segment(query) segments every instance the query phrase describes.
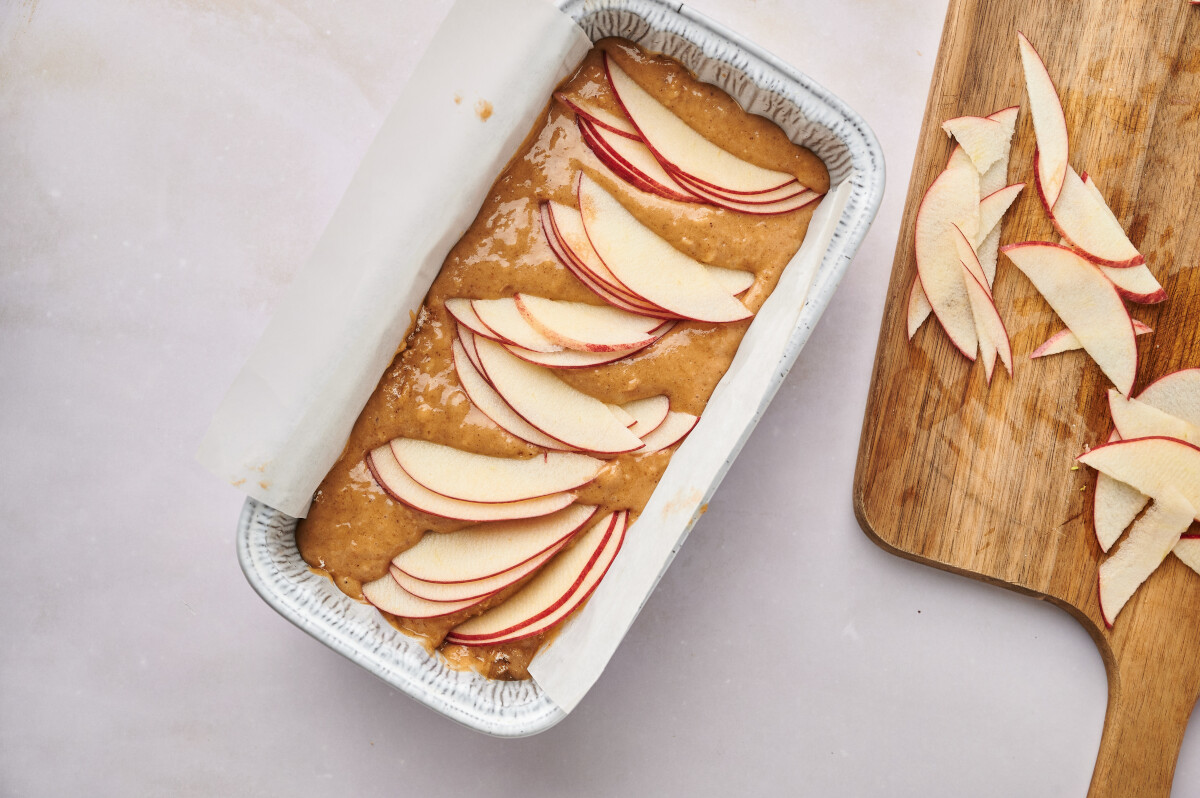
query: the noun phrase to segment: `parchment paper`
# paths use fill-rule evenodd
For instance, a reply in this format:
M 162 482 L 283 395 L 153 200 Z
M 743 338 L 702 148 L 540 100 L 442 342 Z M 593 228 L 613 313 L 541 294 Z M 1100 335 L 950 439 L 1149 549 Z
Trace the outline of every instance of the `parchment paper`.
M 309 260 L 300 268 L 253 353 L 218 409 L 196 456 L 205 467 L 251 496 L 289 515 L 303 517 L 319 484 L 342 451 L 354 422 L 398 347 L 449 250 L 473 220 L 490 187 L 546 105 L 554 87 L 575 68 L 591 44 L 576 24 L 545 0 L 457 0 L 378 133 Z M 491 114 L 479 113 L 487 102 Z
M 802 246 L 785 269 L 779 283 L 755 317 L 728 371 L 719 383 L 694 430 L 677 449 L 643 513 L 630 528 L 620 553 L 587 605 L 533 661 L 528 669 L 535 680 L 564 711 L 570 712 L 594 684 L 700 514 L 700 508 L 716 490 L 723 475 L 745 441 L 748 407 L 761 416 L 770 398 L 770 386 L 851 191 L 851 179 L 846 179 L 823 198 L 814 215 Z

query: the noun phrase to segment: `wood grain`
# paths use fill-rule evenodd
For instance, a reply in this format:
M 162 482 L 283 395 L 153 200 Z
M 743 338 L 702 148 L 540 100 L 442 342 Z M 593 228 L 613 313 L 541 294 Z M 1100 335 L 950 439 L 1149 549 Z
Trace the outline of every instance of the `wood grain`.
M 1095 638 L 1109 673 L 1109 705 L 1090 796 L 1168 796 L 1187 720 L 1200 696 L 1200 577 L 1171 556 L 1123 610 L 1113 630 L 1105 630 L 1095 595 L 1101 553 L 1091 526 L 1094 472 L 1072 469 L 1077 454 L 1104 441 L 1112 429 L 1105 400 L 1109 382 L 1082 352 L 1030 361 L 1028 354 L 1063 325 L 1020 272 L 1001 254 L 995 290 L 997 305 L 1012 337 L 1016 367 L 1012 379 L 999 368 L 989 389 L 981 367 L 960 356 L 935 321 L 927 321 L 910 344 L 905 329 L 907 294 L 915 273 L 913 230 L 917 205 L 951 152 L 940 122 L 964 114 L 983 115 L 1012 104 L 1022 104 L 1008 178 L 1028 185 L 1004 221 L 1002 243 L 1058 239 L 1033 190 L 1034 135 L 1026 101 L 1015 32 L 1024 31 L 1042 55 L 1061 95 L 1070 134 L 1071 165 L 1093 177 L 1171 298 L 1159 305 L 1130 305 L 1133 315 L 1156 330 L 1139 338 L 1138 391 L 1159 375 L 1200 364 L 1200 44 L 1200 9 L 1180 0 L 1085 0 L 951 0 L 934 74 L 893 268 L 862 435 L 854 491 L 855 512 L 866 533 L 893 553 L 1053 601 L 1072 612 Z

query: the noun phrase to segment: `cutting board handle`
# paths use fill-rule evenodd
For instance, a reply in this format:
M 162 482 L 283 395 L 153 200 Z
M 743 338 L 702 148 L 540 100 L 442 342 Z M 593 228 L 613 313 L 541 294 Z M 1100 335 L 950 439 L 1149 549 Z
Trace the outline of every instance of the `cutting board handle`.
M 1110 668 L 1109 700 L 1097 762 L 1088 794 L 1089 798 L 1169 798 L 1175 769 L 1188 721 L 1196 700 L 1192 691 L 1179 684 L 1170 684 L 1164 675 L 1169 673 L 1136 656 L 1124 658 L 1117 673 Z

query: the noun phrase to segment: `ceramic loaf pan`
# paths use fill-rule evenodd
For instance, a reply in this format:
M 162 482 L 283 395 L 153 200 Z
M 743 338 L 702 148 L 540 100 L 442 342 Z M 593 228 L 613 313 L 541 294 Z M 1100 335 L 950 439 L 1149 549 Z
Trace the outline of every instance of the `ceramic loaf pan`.
M 738 418 L 723 419 L 742 431 L 737 444 L 725 453 L 724 464 L 702 500 L 707 502 L 789 370 L 828 303 L 877 211 L 884 187 L 884 162 L 877 140 L 863 120 L 836 97 L 793 68 L 687 7 L 653 0 L 559 0 L 560 8 L 577 22 L 592 41 L 616 35 L 679 60 L 702 80 L 729 92 L 744 108 L 777 122 L 794 142 L 812 149 L 827 165 L 833 186 L 850 179 L 849 197 L 760 406 Z M 534 681 L 491 681 L 475 673 L 457 671 L 388 624 L 374 608 L 346 597 L 325 577 L 313 573 L 299 555 L 294 539 L 295 519 L 248 498 L 239 521 L 237 540 L 239 561 L 250 584 L 279 613 L 323 643 L 425 705 L 475 730 L 501 737 L 522 737 L 546 730 L 567 716 Z M 680 545 L 690 529 L 690 524 L 679 533 Z

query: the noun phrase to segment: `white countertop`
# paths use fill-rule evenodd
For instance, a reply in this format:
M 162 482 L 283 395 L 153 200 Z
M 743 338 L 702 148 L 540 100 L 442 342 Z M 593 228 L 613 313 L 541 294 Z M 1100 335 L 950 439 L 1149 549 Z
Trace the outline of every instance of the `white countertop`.
M 697 0 L 692 5 L 796 65 L 842 97 L 873 126 L 887 155 L 889 184 L 879 216 L 824 318 L 759 427 L 602 678 L 574 714 L 546 734 L 518 741 L 488 739 L 428 711 L 292 627 L 258 599 L 237 569 L 232 536 L 243 497 L 198 467 L 192 456 L 213 410 L 263 329 L 289 277 L 311 249 L 378 124 L 449 5 L 448 0 L 243 0 L 112 0 L 102 10 L 68 0 L 16 0 L 0 13 L 0 420 L 4 578 L 0 585 L 0 795 L 416 795 L 447 787 L 490 795 L 1084 796 L 1106 711 L 1106 678 L 1095 644 L 1071 616 L 1047 604 L 887 555 L 862 534 L 851 512 L 851 481 L 883 301 L 946 4 L 913 0 Z M 1193 721 L 1177 771 L 1175 797 L 1200 796 L 1200 730 Z

